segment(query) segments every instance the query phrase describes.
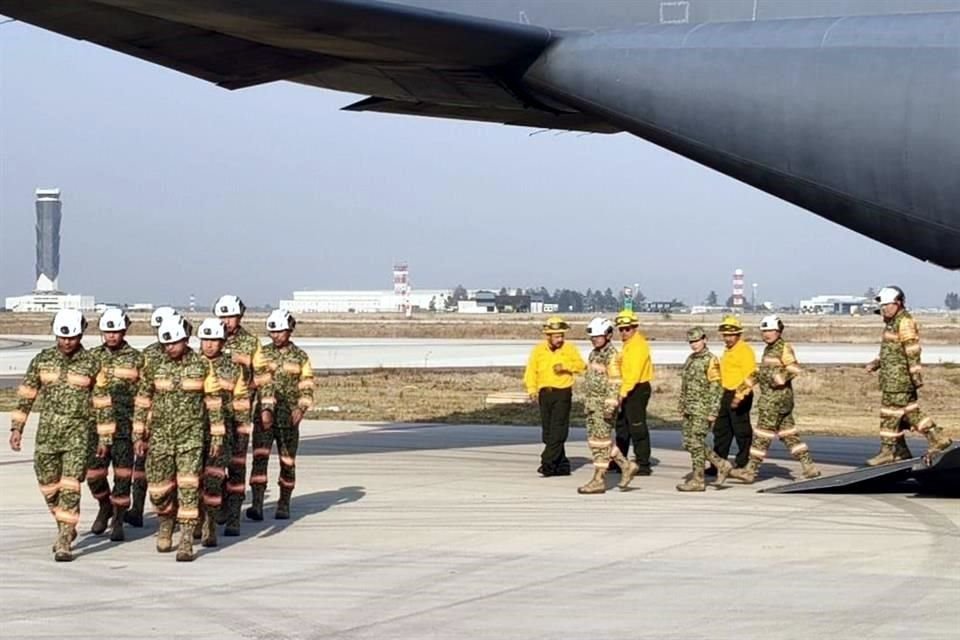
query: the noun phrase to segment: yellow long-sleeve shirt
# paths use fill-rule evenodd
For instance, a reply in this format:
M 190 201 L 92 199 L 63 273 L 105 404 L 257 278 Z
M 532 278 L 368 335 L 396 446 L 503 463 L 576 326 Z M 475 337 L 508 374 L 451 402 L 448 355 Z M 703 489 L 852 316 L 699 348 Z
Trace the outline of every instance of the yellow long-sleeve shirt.
M 570 343 L 566 342 L 556 350 L 552 350 L 545 340 L 534 348 L 529 358 L 524 375 L 524 383 L 528 394 L 533 395 L 543 388 L 569 388 L 573 386 L 574 380 L 574 374 L 582 373 L 586 369 L 586 365 L 578 349 Z M 560 364 L 566 373 L 557 374 L 554 370 L 555 364 Z
M 649 345 L 645 337 L 638 332 L 625 341 L 621 356 L 621 370 L 622 380 L 620 388 L 620 397 L 625 398 L 639 383 L 650 382 L 654 379 L 654 370 Z
M 734 391 L 736 399 L 742 399 L 752 392 L 752 388 L 756 383 L 755 375 L 757 370 L 756 355 L 752 347 L 741 339 L 731 348 L 726 349 L 720 360 L 721 374 L 721 383 L 725 390 Z

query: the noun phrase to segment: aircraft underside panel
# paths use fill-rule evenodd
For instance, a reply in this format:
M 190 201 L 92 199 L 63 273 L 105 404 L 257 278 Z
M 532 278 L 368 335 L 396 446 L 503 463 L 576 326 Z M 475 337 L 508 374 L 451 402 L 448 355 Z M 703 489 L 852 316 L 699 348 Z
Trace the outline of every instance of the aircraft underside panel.
M 644 138 L 917 257 L 953 269 L 960 269 L 960 143 L 960 12 L 895 16 L 693 25 L 659 25 L 561 38 L 534 64 L 524 78 L 532 89 L 608 120 Z

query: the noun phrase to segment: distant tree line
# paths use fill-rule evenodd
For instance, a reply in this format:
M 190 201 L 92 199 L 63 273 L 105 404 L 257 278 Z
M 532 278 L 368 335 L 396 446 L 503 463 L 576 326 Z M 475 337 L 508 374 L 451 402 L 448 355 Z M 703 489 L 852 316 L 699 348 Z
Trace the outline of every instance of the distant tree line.
M 944 304 L 947 309 L 952 310 L 960 310 L 960 295 L 956 292 L 950 292 L 946 295 Z

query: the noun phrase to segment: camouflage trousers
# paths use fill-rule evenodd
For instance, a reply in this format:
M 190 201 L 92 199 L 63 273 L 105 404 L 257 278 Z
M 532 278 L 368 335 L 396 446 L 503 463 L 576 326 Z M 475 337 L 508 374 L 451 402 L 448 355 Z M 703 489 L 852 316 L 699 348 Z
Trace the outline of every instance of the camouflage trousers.
M 94 498 L 100 502 L 109 498 L 114 507 L 126 509 L 130 506 L 131 483 L 133 472 L 133 449 L 132 442 L 128 439 L 115 439 L 106 458 L 97 458 L 94 450 L 91 454 L 91 459 L 86 478 L 89 489 Z M 113 465 L 113 477 L 114 483 L 112 493 L 108 481 L 108 468 Z
M 215 510 L 220 508 L 223 498 L 225 481 L 231 443 L 229 438 L 225 439 L 218 456 L 211 456 L 209 434 L 205 438 L 202 456 L 203 464 L 202 479 L 202 505 Z
M 809 464 L 813 462 L 807 446 L 799 437 L 793 416 L 792 401 L 787 407 L 771 402 L 764 402 L 761 396 L 757 426 L 753 427 L 753 437 L 749 452 L 752 464 L 756 467 L 763 462 L 772 443 L 774 438 L 779 438 L 795 459 L 805 464 Z
M 274 425 L 270 430 L 264 430 L 261 424 L 257 424 L 254 429 L 253 438 L 253 458 L 250 482 L 251 486 L 258 485 L 265 485 L 269 482 L 267 474 L 269 458 L 275 441 L 280 461 L 280 471 L 278 483 L 281 488 L 293 489 L 295 485 L 295 460 L 299 442 L 299 428 L 287 425 L 283 426 Z
M 900 428 L 901 422 L 906 423 L 911 429 L 915 430 L 929 439 L 934 438 L 938 435 L 940 430 L 931 417 L 925 416 L 919 407 L 917 391 L 907 393 L 882 393 L 880 414 L 881 418 L 880 435 L 882 445 L 896 446 L 899 439 L 904 438 L 907 432 Z
M 198 446 L 194 448 L 176 450 L 148 451 L 146 463 L 146 474 L 150 498 L 158 516 L 175 516 L 180 523 L 195 524 L 199 518 L 199 484 L 202 461 L 202 447 Z
M 586 415 L 586 421 L 587 443 L 590 450 L 595 468 L 606 470 L 609 466 L 611 458 L 615 460 L 622 469 L 628 465 L 628 461 L 620 450 L 616 446 L 612 436 L 616 427 L 616 416 L 606 417 L 602 408 L 593 409 L 588 408 Z
M 237 495 L 244 496 L 246 492 L 246 471 L 247 453 L 253 426 L 249 423 L 242 425 L 234 425 L 227 430 L 231 443 L 229 454 L 228 473 L 226 492 L 231 495 Z
M 134 457 L 133 464 L 131 491 L 133 498 L 133 503 L 140 506 L 141 512 L 147 491 L 147 482 L 145 469 L 146 465 L 146 458 L 138 457 Z
M 716 468 L 722 468 L 724 461 L 711 447 L 707 446 L 706 440 L 711 428 L 708 417 L 686 414 L 683 419 L 682 432 L 682 440 L 683 448 L 691 455 L 692 467 L 693 471 L 703 471 L 705 467 L 705 461 L 709 460 Z
M 57 452 L 34 451 L 34 470 L 42 494 L 51 513 L 57 522 L 75 526 L 79 522 L 80 490 L 85 477 L 90 456 L 87 444 L 85 441 L 81 446 Z

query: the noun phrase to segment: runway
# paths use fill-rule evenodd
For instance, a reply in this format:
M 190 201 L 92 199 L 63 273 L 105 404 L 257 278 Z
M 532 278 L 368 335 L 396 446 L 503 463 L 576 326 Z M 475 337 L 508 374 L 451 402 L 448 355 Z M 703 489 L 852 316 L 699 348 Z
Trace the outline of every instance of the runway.
M 462 368 L 519 367 L 525 364 L 534 341 L 488 340 L 462 340 L 311 338 L 295 339 L 296 343 L 307 351 L 315 369 L 334 370 L 388 368 Z M 795 345 L 798 358 L 804 364 L 865 364 L 879 354 L 879 344 L 859 344 L 801 343 Z M 33 336 L 0 336 L 0 376 L 23 375 L 30 360 L 40 348 L 52 344 L 52 338 Z M 652 358 L 657 365 L 681 365 L 689 353 L 688 344 L 680 342 L 651 342 Z M 960 345 L 925 345 L 923 353 L 923 363 L 960 362 Z M 129 341 L 134 347 L 141 348 L 153 341 L 150 337 L 134 336 Z M 83 343 L 93 348 L 101 341 L 97 335 L 89 335 Z M 588 342 L 575 341 L 585 358 L 590 348 Z M 722 343 L 713 340 L 711 347 L 717 354 L 723 351 Z M 763 345 L 753 344 L 759 355 Z
M 242 524 L 244 534 L 184 565 L 153 551 L 154 517 L 123 544 L 82 532 L 73 564 L 54 564 L 49 544 L 56 530 L 36 486 L 30 461 L 35 419 L 30 421 L 23 453 L 0 452 L 0 523 L 3 637 L 17 638 L 105 638 L 118 633 L 139 638 L 233 637 L 254 639 L 513 638 L 709 638 L 713 639 L 847 637 L 937 639 L 954 636 L 960 622 L 956 601 L 960 586 L 960 502 L 898 495 L 766 495 L 755 490 L 787 481 L 799 468 L 778 445 L 758 484 L 684 495 L 672 488 L 689 467 L 676 432 L 654 432 L 655 475 L 637 480 L 633 491 L 581 497 L 574 489 L 591 475 L 582 429 L 574 429 L 568 451 L 576 468 L 573 477 L 541 479 L 536 474 L 540 430 L 522 427 L 368 424 L 312 421 L 304 424 L 292 521 L 271 520 L 277 487 L 270 485 L 266 521 Z M 875 440 L 809 438 L 810 448 L 826 473 L 848 469 L 876 450 Z M 85 487 L 80 530 L 87 531 L 95 510 Z

